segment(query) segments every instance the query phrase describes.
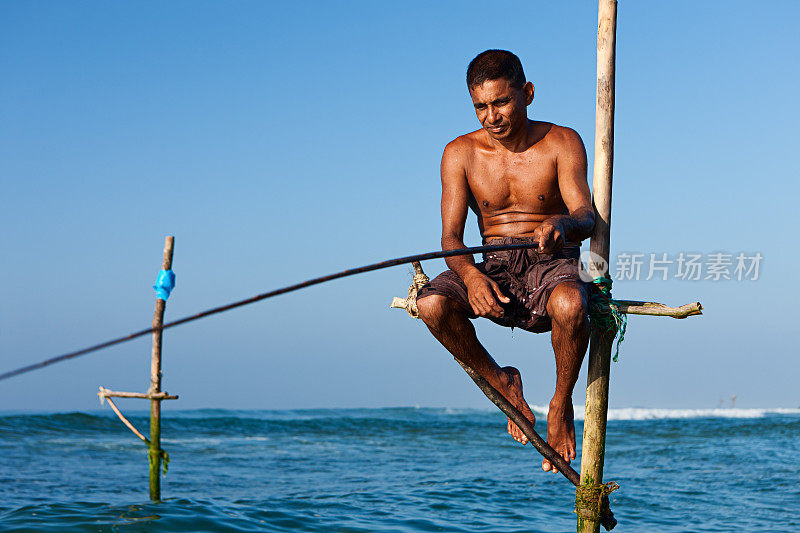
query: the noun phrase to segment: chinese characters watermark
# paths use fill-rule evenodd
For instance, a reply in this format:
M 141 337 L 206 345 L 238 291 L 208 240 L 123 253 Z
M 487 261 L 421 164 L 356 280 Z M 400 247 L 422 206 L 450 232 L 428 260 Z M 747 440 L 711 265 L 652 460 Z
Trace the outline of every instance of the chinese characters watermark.
M 680 252 L 676 254 L 661 253 L 633 253 L 623 252 L 612 258 L 612 277 L 617 280 L 648 281 L 653 279 L 664 280 L 675 279 L 687 281 L 721 281 L 725 280 L 740 281 L 758 281 L 763 257 L 760 252 L 749 254 L 742 252 L 734 253 L 720 252 L 704 253 Z M 609 265 L 594 253 L 586 251 L 581 254 L 580 276 L 587 282 L 598 276 L 608 276 Z

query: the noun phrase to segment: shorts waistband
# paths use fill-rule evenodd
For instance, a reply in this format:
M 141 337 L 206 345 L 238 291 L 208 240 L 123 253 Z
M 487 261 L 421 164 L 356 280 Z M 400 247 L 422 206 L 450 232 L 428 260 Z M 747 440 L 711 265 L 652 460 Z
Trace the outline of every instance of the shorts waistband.
M 495 237 L 488 239 L 484 238 L 482 241 L 483 245 L 494 245 L 517 244 L 532 244 L 537 242 L 535 238 L 531 237 Z
M 532 237 L 494 237 L 489 240 L 485 238 L 481 239 L 484 246 L 491 245 L 522 244 L 532 244 L 538 241 Z M 564 249 L 571 248 L 580 248 L 580 245 L 576 244 L 570 244 L 562 246 Z

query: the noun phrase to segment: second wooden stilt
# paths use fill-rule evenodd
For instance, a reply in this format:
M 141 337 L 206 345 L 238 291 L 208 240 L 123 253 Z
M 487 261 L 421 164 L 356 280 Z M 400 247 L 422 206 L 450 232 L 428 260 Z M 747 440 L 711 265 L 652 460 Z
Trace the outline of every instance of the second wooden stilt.
M 149 462 L 149 477 L 150 499 L 154 501 L 160 501 L 160 484 L 162 460 L 161 439 L 161 398 L 151 398 L 150 427 Z M 161 379 L 162 375 L 161 366 L 162 329 L 157 329 L 153 332 L 151 362 L 151 384 L 149 394 L 159 394 L 161 390 Z M 167 236 L 163 253 L 162 270 L 166 271 L 171 270 L 174 242 L 173 236 Z M 163 298 L 157 297 L 152 328 L 160 328 L 163 324 L 166 302 Z

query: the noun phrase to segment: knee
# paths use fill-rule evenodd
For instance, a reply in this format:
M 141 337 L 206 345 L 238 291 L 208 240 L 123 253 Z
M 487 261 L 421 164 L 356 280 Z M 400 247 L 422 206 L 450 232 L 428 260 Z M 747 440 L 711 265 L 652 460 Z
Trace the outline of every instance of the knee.
M 417 300 L 417 308 L 420 319 L 430 328 L 438 330 L 441 326 L 451 309 L 450 301 L 444 296 L 433 294 Z
M 551 319 L 563 325 L 578 326 L 584 322 L 587 318 L 588 310 L 588 304 L 585 292 L 577 283 L 561 283 L 554 289 L 548 302 L 548 309 Z

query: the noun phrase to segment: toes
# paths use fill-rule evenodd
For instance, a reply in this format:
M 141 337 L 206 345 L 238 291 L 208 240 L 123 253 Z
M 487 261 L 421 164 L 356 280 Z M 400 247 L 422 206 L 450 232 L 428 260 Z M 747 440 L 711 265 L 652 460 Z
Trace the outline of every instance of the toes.
M 507 430 L 508 432 L 512 437 L 513 438 L 518 441 L 519 440 L 519 436 L 516 427 L 510 419 L 509 420 L 507 424 Z
M 560 454 L 568 464 L 571 463 L 571 455 L 569 449 L 564 448 Z
M 518 442 L 525 445 L 529 442 L 529 440 L 522 430 L 509 418 L 507 421 L 507 430 L 510 435 Z

